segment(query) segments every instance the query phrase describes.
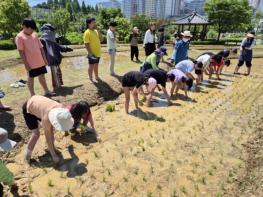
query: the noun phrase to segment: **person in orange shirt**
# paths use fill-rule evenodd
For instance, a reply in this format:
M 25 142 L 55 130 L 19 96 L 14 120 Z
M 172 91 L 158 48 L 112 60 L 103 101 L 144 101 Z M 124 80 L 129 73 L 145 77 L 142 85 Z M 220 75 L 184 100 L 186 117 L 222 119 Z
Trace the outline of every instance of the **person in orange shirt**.
M 43 46 L 40 41 L 36 33 L 34 32 L 37 28 L 35 21 L 32 19 L 24 19 L 23 24 L 23 30 L 17 35 L 15 40 L 16 42 L 17 48 L 22 59 L 26 69 L 28 73 L 28 86 L 31 96 L 35 95 L 34 86 L 34 77 L 38 77 L 40 83 L 44 91 L 44 95 L 47 96 L 55 96 L 55 93 L 52 92 L 48 89 L 46 81 L 45 76 L 44 76 L 47 72 L 46 68 L 47 62 Z

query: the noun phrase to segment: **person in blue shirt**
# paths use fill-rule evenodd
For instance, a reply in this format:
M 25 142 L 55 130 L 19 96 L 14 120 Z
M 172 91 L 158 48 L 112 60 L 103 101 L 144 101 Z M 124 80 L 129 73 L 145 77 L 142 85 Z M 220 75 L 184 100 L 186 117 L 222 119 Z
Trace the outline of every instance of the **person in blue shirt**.
M 175 64 L 176 64 L 182 61 L 187 59 L 188 57 L 189 43 L 192 36 L 190 32 L 191 31 L 183 31 L 185 32 L 181 33 L 183 37 L 182 38 L 182 39 L 177 42 L 175 46 L 175 50 L 174 57 L 171 59 L 173 59 Z

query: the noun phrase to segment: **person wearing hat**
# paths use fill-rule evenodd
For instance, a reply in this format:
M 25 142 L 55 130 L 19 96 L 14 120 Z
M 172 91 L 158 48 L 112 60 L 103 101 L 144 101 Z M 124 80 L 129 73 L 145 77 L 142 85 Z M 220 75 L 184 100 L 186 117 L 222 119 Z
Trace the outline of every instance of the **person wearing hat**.
M 187 77 L 193 79 L 191 80 L 196 80 L 196 85 L 198 85 L 202 79 L 201 80 L 203 69 L 203 63 L 201 62 L 188 60 L 184 60 L 177 64 L 176 64 L 175 68 L 181 70 Z M 192 71 L 195 71 L 195 73 L 197 76 L 197 78 L 196 78 L 192 75 Z
M 172 69 L 167 73 L 167 77 L 169 78 L 172 85 L 170 96 L 173 96 L 174 92 L 177 96 L 177 94 L 180 89 L 184 90 L 185 93 L 185 97 L 188 98 L 187 91 L 190 90 L 193 84 L 193 79 L 187 77 L 181 70 L 177 69 Z
M 39 128 L 39 121 L 41 121 L 44 131 L 48 148 L 54 162 L 58 163 L 60 160 L 55 151 L 54 140 L 54 136 L 53 129 L 60 131 L 68 131 L 73 128 L 74 120 L 69 110 L 65 108 L 59 103 L 46 97 L 38 95 L 35 95 L 25 102 L 22 108 L 24 119 L 27 126 L 31 133 L 31 136 L 28 142 L 26 151 L 25 160 L 28 162 L 30 162 L 33 150 L 38 140 L 40 135 Z
M 167 55 L 167 48 L 163 46 L 155 50 L 155 52 L 151 54 L 151 55 L 147 57 L 140 70 L 142 73 L 149 69 L 161 69 L 158 66 L 160 62 L 162 57 L 165 55 Z
M 109 28 L 107 32 L 107 44 L 108 52 L 110 57 L 110 61 L 109 65 L 110 69 L 110 75 L 116 75 L 114 69 L 115 59 L 117 48 L 117 42 L 116 31 L 117 23 L 114 21 L 110 21 L 109 24 Z
M 146 57 L 152 54 L 156 49 L 155 39 L 156 25 L 155 23 L 150 23 L 149 28 L 146 32 L 144 38 L 143 44 L 144 44 L 145 51 L 145 55 Z
M 131 33 L 129 39 L 131 50 L 131 61 L 134 61 L 134 55 L 136 59 L 136 62 L 140 63 L 139 56 L 138 42 L 139 30 L 137 27 L 134 27 L 132 33 L 132 35 Z
M 150 69 L 146 71 L 142 74 L 147 78 L 151 78 L 155 79 L 157 83 L 155 87 L 151 90 L 148 98 L 147 99 L 147 106 L 151 106 L 151 99 L 153 95 L 154 91 L 158 84 L 160 84 L 162 88 L 162 90 L 167 100 L 169 105 L 173 104 L 172 103 L 170 97 L 167 92 L 166 87 L 166 82 L 170 82 L 170 78 L 167 77 L 167 72 L 166 72 L 162 70 L 158 70 Z
M 59 45 L 56 40 L 55 32 L 55 28 L 50 24 L 44 24 L 40 29 L 43 33 L 40 38 L 41 43 L 44 47 L 45 54 L 48 62 L 48 66 L 50 67 L 52 80 L 53 92 L 57 88 L 62 87 L 63 83 L 62 73 L 59 65 L 61 64 L 62 58 L 61 52 L 70 52 L 74 50 L 64 45 Z
M 245 62 L 247 67 L 247 71 L 246 75 L 250 75 L 252 64 L 253 53 L 253 49 L 256 43 L 254 32 L 252 33 L 248 33 L 246 37 L 243 40 L 240 47 L 240 54 L 239 61 L 235 69 L 234 74 L 239 74 L 239 72 L 238 72 L 241 66 L 243 66 L 243 65 Z
M 134 98 L 134 102 L 137 110 L 139 108 L 138 104 L 142 106 L 144 104 L 139 100 L 138 95 L 139 93 L 143 95 L 144 97 L 144 94 L 142 90 L 142 86 L 145 85 L 149 86 L 148 87 L 148 91 L 151 92 L 153 91 L 157 84 L 155 80 L 151 78 L 147 77 L 146 77 L 141 73 L 137 71 L 131 71 L 124 74 L 122 81 L 122 87 L 124 91 L 125 97 L 125 111 L 128 115 L 129 111 L 130 93 L 131 91 Z
M 25 68 L 28 73 L 28 86 L 31 96 L 35 95 L 34 86 L 34 77 L 38 77 L 40 83 L 44 91 L 44 95 L 49 96 L 53 96 L 56 94 L 53 92 L 49 91 L 48 87 L 46 82 L 45 75 L 47 72 L 46 65 L 48 65 L 48 62 L 46 58 L 45 52 L 41 43 L 35 31 L 37 28 L 35 21 L 32 19 L 24 19 L 23 24 L 23 30 L 17 34 L 15 41 L 18 50 L 21 58 L 25 66 Z
M 190 40 L 192 37 L 191 33 L 189 32 L 191 31 L 183 31 L 185 32 L 181 33 L 182 37 L 182 39 L 176 43 L 174 57 L 171 59 L 173 59 L 175 64 L 176 64 L 182 61 L 187 59 L 188 57 L 188 53 Z

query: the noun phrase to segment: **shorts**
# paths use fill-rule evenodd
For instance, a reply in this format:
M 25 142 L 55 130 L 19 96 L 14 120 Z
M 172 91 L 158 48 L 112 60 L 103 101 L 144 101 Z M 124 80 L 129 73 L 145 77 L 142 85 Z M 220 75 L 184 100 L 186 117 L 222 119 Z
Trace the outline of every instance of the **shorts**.
M 87 56 L 89 63 L 90 64 L 98 64 L 100 60 L 100 57 L 91 56 Z
M 29 71 L 28 72 L 29 77 L 34 78 L 34 77 L 38 77 L 39 76 L 47 73 L 47 71 L 46 66 L 43 66 L 39 68 L 32 69 Z
M 115 49 L 109 49 L 108 52 L 111 56 L 111 54 L 116 54 L 117 50 Z
M 40 121 L 42 120 L 36 117 L 36 116 L 31 114 L 27 112 L 27 103 L 26 101 L 23 105 L 22 110 L 24 119 L 26 124 L 28 128 L 28 129 L 33 130 L 38 128 L 38 121 Z
M 239 67 L 243 66 L 244 63 L 246 63 L 246 65 L 248 68 L 252 66 L 252 65 L 251 61 L 245 61 L 239 60 L 238 64 L 238 68 Z
M 196 69 L 195 70 L 195 74 L 200 75 L 202 74 L 202 70 Z

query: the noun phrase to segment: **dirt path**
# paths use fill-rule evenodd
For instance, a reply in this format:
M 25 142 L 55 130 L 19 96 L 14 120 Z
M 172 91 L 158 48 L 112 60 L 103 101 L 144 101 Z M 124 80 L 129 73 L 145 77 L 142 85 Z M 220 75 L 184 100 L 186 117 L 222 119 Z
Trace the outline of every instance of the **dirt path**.
M 102 138 L 102 143 L 93 143 L 91 135 L 75 136 L 65 136 L 61 133 L 56 133 L 56 145 L 66 161 L 58 167 L 54 169 L 49 156 L 45 151 L 46 145 L 42 135 L 33 156 L 36 161 L 33 166 L 26 166 L 23 161 L 24 148 L 14 157 L 7 158 L 8 168 L 14 172 L 20 189 L 18 193 L 33 196 L 146 196 L 217 196 L 226 195 L 233 196 L 235 191 L 230 195 L 231 188 L 235 188 L 236 181 L 246 167 L 247 152 L 243 145 L 253 136 L 258 129 L 263 117 L 263 94 L 261 60 L 255 62 L 253 73 L 257 73 L 249 77 L 241 76 L 235 76 L 231 74 L 233 68 L 228 69 L 220 82 L 214 80 L 206 81 L 199 92 L 189 94 L 196 101 L 192 102 L 180 99 L 174 100 L 175 106 L 166 107 L 166 102 L 157 98 L 153 108 L 142 107 L 142 111 L 133 111 L 130 116 L 125 115 L 123 108 L 124 99 L 122 95 L 116 100 L 109 103 L 116 103 L 116 111 L 112 113 L 105 112 L 106 103 L 95 107 L 93 111 L 98 131 Z M 135 108 L 131 103 L 131 109 Z

